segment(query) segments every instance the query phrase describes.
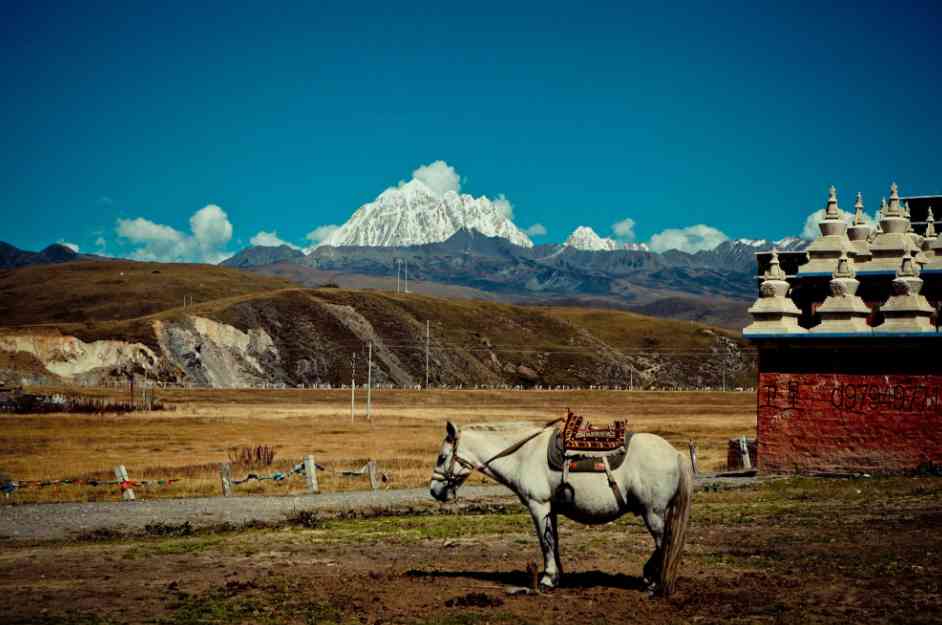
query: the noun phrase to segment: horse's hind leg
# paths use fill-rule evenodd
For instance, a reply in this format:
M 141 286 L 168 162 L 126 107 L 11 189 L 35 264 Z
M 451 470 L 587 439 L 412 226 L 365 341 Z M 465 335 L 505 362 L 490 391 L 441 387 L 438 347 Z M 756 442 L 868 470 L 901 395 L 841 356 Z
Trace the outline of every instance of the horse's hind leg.
M 539 582 L 541 587 L 550 588 L 555 588 L 559 582 L 560 573 L 557 567 L 558 550 L 556 524 L 556 518 L 549 503 L 530 501 L 527 505 L 531 514 L 542 551 L 544 562 L 544 572 Z
M 664 513 L 653 509 L 648 509 L 643 515 L 644 522 L 655 541 L 655 550 L 643 567 L 643 578 L 647 584 L 652 585 L 656 583 L 659 578 L 661 565 L 662 561 L 661 552 L 663 544 L 663 536 L 665 524 L 664 519 Z
M 552 506 L 551 511 L 551 516 L 550 520 L 552 525 L 554 540 L 554 556 L 557 569 L 557 585 L 559 579 L 563 574 L 563 569 L 560 556 L 559 547 L 559 533 L 558 514 L 556 508 Z

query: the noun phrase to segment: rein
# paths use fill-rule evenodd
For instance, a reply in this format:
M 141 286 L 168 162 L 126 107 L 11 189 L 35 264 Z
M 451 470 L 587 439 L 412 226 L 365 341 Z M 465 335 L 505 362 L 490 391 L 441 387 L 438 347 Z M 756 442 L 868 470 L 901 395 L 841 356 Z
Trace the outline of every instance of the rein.
M 475 464 L 463 458 L 458 455 L 458 448 L 461 432 L 459 431 L 453 443 L 451 459 L 445 472 L 434 470 L 431 479 L 444 482 L 450 486 L 458 487 L 476 470 L 504 484 L 502 479 L 495 475 L 489 475 L 485 471 L 491 463 L 499 459 L 512 455 L 533 439 L 563 420 L 564 419 L 556 419 L 547 423 L 539 430 L 499 452 L 483 463 Z M 469 471 L 460 475 L 455 472 L 456 463 Z

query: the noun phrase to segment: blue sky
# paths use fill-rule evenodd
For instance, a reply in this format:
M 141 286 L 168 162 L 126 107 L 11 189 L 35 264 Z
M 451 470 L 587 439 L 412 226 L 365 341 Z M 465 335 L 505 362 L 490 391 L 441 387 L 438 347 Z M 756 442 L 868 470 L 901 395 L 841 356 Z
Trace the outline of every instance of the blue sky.
M 217 4 L 198 9 L 172 2 L 130 7 L 117 3 L 48 4 L 32 2 L 4 5 L 0 39 L 4 96 L 1 119 L 3 223 L 0 239 L 31 250 L 61 239 L 92 253 L 100 242 L 108 254 L 130 255 L 142 244 L 119 234 L 119 220 L 154 226 L 136 236 L 167 237 L 190 257 L 209 259 L 242 246 L 262 230 L 301 246 L 317 226 L 341 223 L 357 208 L 422 165 L 443 159 L 460 174 L 464 193 L 509 198 L 521 229 L 540 222 L 548 231 L 535 242 L 561 241 L 579 224 L 610 236 L 612 224 L 630 217 L 638 242 L 665 230 L 705 224 L 735 239 L 799 235 L 808 213 L 825 205 L 827 186 L 836 184 L 845 210 L 860 190 L 871 213 L 893 179 L 905 194 L 942 193 L 939 3 L 852 4 L 823 8 L 812 3 L 697 3 L 664 8 L 643 4 L 613 6 L 578 3 L 402 3 Z

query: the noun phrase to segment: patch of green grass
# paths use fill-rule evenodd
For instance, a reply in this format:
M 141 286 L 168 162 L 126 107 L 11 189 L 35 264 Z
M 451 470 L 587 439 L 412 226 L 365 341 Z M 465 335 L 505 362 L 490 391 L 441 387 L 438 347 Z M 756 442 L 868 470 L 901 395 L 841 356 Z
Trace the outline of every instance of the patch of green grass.
M 405 517 L 379 517 L 364 519 L 330 520 L 323 522 L 318 530 L 313 531 L 318 540 L 334 542 L 395 539 L 403 541 L 412 541 L 463 538 L 486 535 L 509 534 L 523 532 L 528 533 L 532 532 L 532 522 L 527 514 L 510 514 L 456 515 Z
M 125 558 L 131 559 L 143 557 L 188 554 L 197 553 L 220 545 L 223 541 L 223 537 L 210 535 L 183 539 L 164 540 L 152 542 L 142 542 L 132 548 L 125 554 Z

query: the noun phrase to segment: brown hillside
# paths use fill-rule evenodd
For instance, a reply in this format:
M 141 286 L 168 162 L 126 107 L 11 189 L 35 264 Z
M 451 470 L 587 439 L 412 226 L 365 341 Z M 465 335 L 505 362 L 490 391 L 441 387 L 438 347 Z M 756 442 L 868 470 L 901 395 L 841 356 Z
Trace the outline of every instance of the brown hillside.
M 443 299 L 426 295 L 330 288 L 302 289 L 287 281 L 218 267 L 119 262 L 111 263 L 77 263 L 48 267 L 33 267 L 0 274 L 3 326 L 38 325 L 86 340 L 113 339 L 140 342 L 159 350 L 153 320 L 187 326 L 190 314 L 206 317 L 244 330 L 262 329 L 271 337 L 278 355 L 265 361 L 264 381 L 292 385 L 349 382 L 353 352 L 364 362 L 368 343 L 374 343 L 374 382 L 408 385 L 425 383 L 425 322 L 431 324 L 430 377 L 431 384 L 625 385 L 631 377 L 646 387 L 718 386 L 725 375 L 730 385 L 751 386 L 753 362 L 742 339 L 727 331 L 692 322 L 658 319 L 616 310 L 524 306 L 465 299 Z M 184 310 L 183 294 L 192 295 L 196 304 Z M 179 374 L 202 380 L 199 370 Z
M 149 263 L 125 261 L 77 262 L 54 265 L 38 265 L 0 272 L 0 326 L 11 326 L 77 322 L 126 320 L 154 314 L 183 306 L 184 294 L 197 304 L 222 298 L 276 290 L 296 286 L 284 279 L 252 274 L 210 265 Z

